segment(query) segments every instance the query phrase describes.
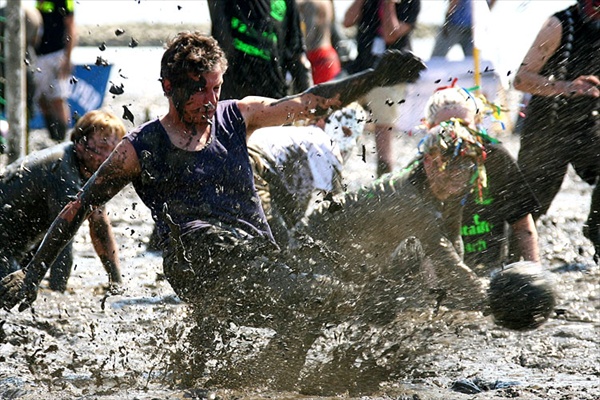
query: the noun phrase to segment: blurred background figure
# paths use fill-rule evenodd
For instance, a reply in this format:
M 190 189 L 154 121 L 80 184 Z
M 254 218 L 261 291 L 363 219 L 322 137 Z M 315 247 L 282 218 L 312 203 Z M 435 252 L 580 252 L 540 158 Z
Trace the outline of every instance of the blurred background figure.
M 40 42 L 43 30 L 43 23 L 41 14 L 37 9 L 31 6 L 23 6 L 23 10 L 25 15 L 25 32 L 26 48 L 25 52 L 26 62 L 26 113 L 28 121 L 32 117 L 34 106 L 35 85 L 34 78 L 34 70 L 36 66 L 36 60 L 35 49 Z M 4 121 L 5 113 L 5 104 L 4 81 L 0 85 L 0 120 L 1 125 L 0 146 L 0 154 L 4 152 L 6 144 L 4 140 L 8 130 L 8 124 Z M 0 10 L 0 37 L 5 38 L 5 27 L 4 21 L 5 15 L 5 10 L 3 6 Z M 5 72 L 4 57 L 0 63 L 0 76 L 5 77 Z M 1 55 L 4 51 L 4 43 L 0 43 Z
M 445 16 L 444 22 L 437 35 L 431 57 L 445 57 L 453 46 L 460 45 L 465 57 L 473 56 L 473 39 L 472 0 L 449 0 L 449 4 Z M 490 9 L 492 8 L 496 0 L 486 0 Z
M 372 67 L 386 49 L 411 50 L 410 37 L 415 25 L 421 7 L 420 0 L 355 0 L 346 11 L 344 18 L 344 27 L 357 26 L 357 38 L 358 55 L 348 68 L 348 73 L 355 73 Z M 395 86 L 376 88 L 366 95 L 360 102 L 370 113 L 370 120 L 374 121 L 375 139 L 377 154 L 377 176 L 391 172 L 394 166 L 393 145 L 393 137 L 397 120 L 400 116 L 399 103 L 405 98 L 406 84 L 400 84 Z
M 46 126 L 52 139 L 59 142 L 64 140 L 70 120 L 70 113 L 67 99 L 70 93 L 70 77 L 72 70 L 71 55 L 77 41 L 74 13 L 74 0 L 38 0 L 35 5 L 43 17 L 43 36 L 36 49 L 37 59 L 37 71 L 34 75 L 36 84 L 36 97 L 45 120 Z
M 208 3 L 212 25 L 211 33 L 225 52 L 229 66 L 224 78 L 220 99 L 239 99 L 251 95 L 279 98 L 304 91 L 312 85 L 311 67 L 307 57 L 303 34 L 301 28 L 298 7 L 295 0 L 209 0 Z
M 336 22 L 334 18 L 334 9 L 333 0 L 299 0 L 299 8 L 302 18 L 307 50 L 307 57 L 311 64 L 313 80 L 315 84 L 325 82 L 334 78 L 340 73 L 342 69 L 340 59 L 333 43 L 333 34 L 336 30 Z

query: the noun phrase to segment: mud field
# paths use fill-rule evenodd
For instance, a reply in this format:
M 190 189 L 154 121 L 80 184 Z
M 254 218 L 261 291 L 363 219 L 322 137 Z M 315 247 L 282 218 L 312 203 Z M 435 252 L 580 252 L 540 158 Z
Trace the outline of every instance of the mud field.
M 175 296 L 161 274 L 161 256 L 145 251 L 152 228 L 150 214 L 129 187 L 107 205 L 120 246 L 124 284 L 120 293 L 107 294 L 107 278 L 91 246 L 85 224 L 75 239 L 75 267 L 66 293 L 58 294 L 43 287 L 33 310 L 21 313 L 0 311 L 0 398 L 19 399 L 151 399 L 212 398 L 231 399 L 287 399 L 340 397 L 370 399 L 496 399 L 500 398 L 581 400 L 600 399 L 600 334 L 599 269 L 592 261 L 592 247 L 580 231 L 589 206 L 590 189 L 570 172 L 549 214 L 540 221 L 538 226 L 544 263 L 557 281 L 558 303 L 555 315 L 539 329 L 521 334 L 496 327 L 490 319 L 478 313 L 423 309 L 398 315 L 393 323 L 385 328 L 356 332 L 349 326 L 329 326 L 309 352 L 302 373 L 302 385 L 276 389 L 268 387 L 269 379 L 251 378 L 286 372 L 272 360 L 256 365 L 241 389 L 212 386 L 201 379 L 184 379 L 192 370 L 180 361 L 191 351 L 185 340 L 192 330 L 190 309 Z M 269 340 L 271 332 L 232 326 L 230 330 L 229 358 L 252 359 Z M 358 153 L 348 162 L 345 177 L 350 190 L 370 180 L 375 169 L 373 139 L 365 134 L 361 139 L 367 152 L 366 165 Z M 397 138 L 396 152 L 402 165 L 413 153 L 418 139 L 405 135 Z M 354 345 L 350 368 L 327 363 L 336 352 L 348 350 Z M 518 136 L 500 137 L 514 153 L 518 147 Z M 467 394 L 454 390 L 453 386 L 468 387 L 471 382 L 482 392 Z M 212 365 L 228 367 L 224 361 L 216 359 Z M 214 344 L 219 347 L 223 338 L 215 335 Z

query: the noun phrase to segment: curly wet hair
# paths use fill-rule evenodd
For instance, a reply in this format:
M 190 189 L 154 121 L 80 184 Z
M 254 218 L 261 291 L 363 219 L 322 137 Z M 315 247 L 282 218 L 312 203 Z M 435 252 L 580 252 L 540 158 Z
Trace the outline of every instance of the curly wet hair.
M 168 79 L 175 86 L 188 80 L 189 73 L 199 76 L 207 72 L 211 72 L 220 68 L 224 74 L 228 65 L 225 54 L 215 39 L 198 32 L 180 32 L 172 39 L 168 43 L 161 60 L 161 69 L 160 73 L 161 81 Z

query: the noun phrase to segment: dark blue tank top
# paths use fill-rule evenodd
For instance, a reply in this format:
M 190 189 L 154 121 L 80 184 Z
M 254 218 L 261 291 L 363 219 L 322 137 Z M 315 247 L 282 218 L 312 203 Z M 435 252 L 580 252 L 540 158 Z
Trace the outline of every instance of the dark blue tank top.
M 180 225 L 182 234 L 219 225 L 232 228 L 253 237 L 261 237 L 274 242 L 274 240 L 254 185 L 253 174 L 249 161 L 246 143 L 246 127 L 240 111 L 235 101 L 223 101 L 218 104 L 211 131 L 211 137 L 207 146 L 199 151 L 186 151 L 178 148 L 173 145 L 159 120 L 151 121 L 138 127 L 126 136 L 133 146 L 138 156 L 142 171 L 139 178 L 133 181 L 134 188 L 145 205 L 149 207 L 157 225 L 158 233 L 162 240 L 166 239 L 169 229 L 164 220 L 163 205 L 167 204 L 169 212 L 175 223 Z

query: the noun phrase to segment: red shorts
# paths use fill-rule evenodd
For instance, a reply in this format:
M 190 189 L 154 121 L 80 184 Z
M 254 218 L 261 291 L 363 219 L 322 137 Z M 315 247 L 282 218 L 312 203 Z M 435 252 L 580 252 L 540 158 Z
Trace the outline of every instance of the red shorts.
M 341 64 L 337 52 L 332 46 L 328 46 L 309 51 L 307 52 L 307 56 L 311 64 L 314 84 L 325 82 L 331 80 L 341 72 Z

